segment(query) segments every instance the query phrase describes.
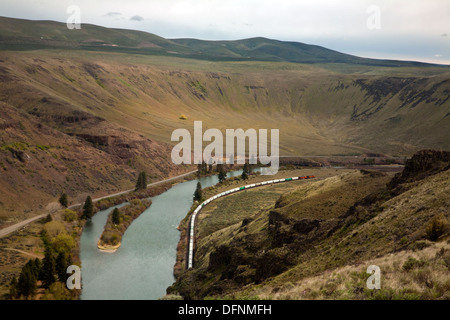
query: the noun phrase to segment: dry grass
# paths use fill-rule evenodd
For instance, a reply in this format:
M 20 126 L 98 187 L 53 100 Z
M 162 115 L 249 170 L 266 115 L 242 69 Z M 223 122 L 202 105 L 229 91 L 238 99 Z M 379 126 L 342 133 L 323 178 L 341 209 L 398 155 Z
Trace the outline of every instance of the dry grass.
M 276 287 L 266 286 L 255 290 L 251 293 L 263 299 L 280 299 L 284 300 L 295 299 L 427 299 L 450 299 L 450 245 L 446 242 L 432 243 L 428 248 L 418 251 L 407 250 L 389 254 L 379 258 L 363 261 L 357 265 L 349 265 L 324 272 L 322 274 L 287 283 Z M 375 265 L 381 268 L 381 289 L 367 290 L 366 282 L 370 275 L 366 272 L 369 265 Z M 418 261 L 417 265 L 406 269 L 407 261 Z

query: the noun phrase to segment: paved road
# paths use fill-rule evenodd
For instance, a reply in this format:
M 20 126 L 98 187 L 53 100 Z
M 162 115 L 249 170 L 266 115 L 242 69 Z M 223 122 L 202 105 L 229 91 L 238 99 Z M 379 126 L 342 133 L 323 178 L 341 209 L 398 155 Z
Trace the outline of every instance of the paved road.
M 42 214 L 26 220 L 25 220 L 5 228 L 0 229 L 0 238 L 4 237 L 17 230 L 29 224 L 30 223 L 47 216 L 47 214 Z M 152 183 L 148 184 L 148 187 L 150 187 L 167 182 L 182 178 L 198 171 L 194 170 L 187 173 L 167 179 Z M 123 191 L 98 198 L 92 200 L 96 202 L 106 198 L 112 197 L 128 193 L 133 191 L 136 189 L 128 189 L 130 190 Z M 68 208 L 71 209 L 78 207 L 82 205 L 82 202 L 77 204 L 73 204 Z

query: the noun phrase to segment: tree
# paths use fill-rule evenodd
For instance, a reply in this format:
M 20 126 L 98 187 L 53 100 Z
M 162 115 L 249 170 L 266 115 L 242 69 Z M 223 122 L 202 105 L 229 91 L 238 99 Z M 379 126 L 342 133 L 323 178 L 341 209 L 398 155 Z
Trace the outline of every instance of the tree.
M 202 197 L 202 187 L 200 182 L 198 182 L 196 188 L 195 192 L 194 193 L 194 201 L 201 201 Z
M 30 266 L 31 265 L 26 264 L 23 268 L 19 277 L 19 280 L 17 284 L 17 292 L 18 296 L 24 295 L 22 296 L 27 297 L 34 295 L 37 287 L 36 284 L 36 278 Z
M 88 219 L 92 218 L 92 217 L 94 213 L 94 208 L 93 204 L 92 199 L 89 195 L 86 199 L 83 209 L 83 218 Z
M 247 180 L 250 173 L 250 167 L 248 163 L 247 162 L 244 164 L 243 171 L 241 177 L 243 180 Z
M 48 246 L 47 246 L 45 250 L 45 255 L 44 257 L 40 275 L 40 279 L 43 281 L 43 285 L 46 289 L 47 288 L 53 283 L 56 281 L 55 272 L 56 274 L 56 264 L 53 250 Z
M 222 183 L 226 180 L 227 174 L 223 167 L 223 164 L 220 168 L 220 170 L 218 176 L 219 182 Z
M 69 276 L 66 272 L 69 265 L 71 265 L 72 261 L 71 255 L 68 251 L 63 251 L 58 254 L 58 255 L 55 261 L 55 270 L 58 276 L 59 281 L 63 282 L 64 284 Z
M 118 208 L 116 208 L 113 210 L 112 217 L 112 223 L 116 225 L 120 224 L 120 212 Z
M 136 185 L 136 191 L 146 189 L 147 187 L 147 179 L 146 174 L 145 172 L 141 172 L 138 177 L 138 179 Z
M 68 198 L 66 193 L 65 193 L 61 194 L 61 195 L 59 199 L 60 204 L 64 207 L 67 208 L 68 206 Z

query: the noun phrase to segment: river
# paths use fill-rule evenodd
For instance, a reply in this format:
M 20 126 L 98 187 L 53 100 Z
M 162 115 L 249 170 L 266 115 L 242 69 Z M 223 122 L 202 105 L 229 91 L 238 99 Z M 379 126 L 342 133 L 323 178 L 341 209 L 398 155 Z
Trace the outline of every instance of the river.
M 80 242 L 80 255 L 82 263 L 82 290 L 81 299 L 86 300 L 155 300 L 164 296 L 167 288 L 174 283 L 173 269 L 176 259 L 176 248 L 181 235 L 176 228 L 180 222 L 186 215 L 192 205 L 192 200 L 197 181 L 201 182 L 203 188 L 216 184 L 219 180 L 216 175 L 177 184 L 160 195 L 151 198 L 153 204 L 133 222 L 123 236 L 121 247 L 114 253 L 100 252 L 97 248 L 97 242 L 101 235 L 109 213 L 116 207 L 120 208 L 123 204 L 98 212 L 86 225 L 83 231 Z M 228 172 L 228 177 L 240 175 L 242 170 Z

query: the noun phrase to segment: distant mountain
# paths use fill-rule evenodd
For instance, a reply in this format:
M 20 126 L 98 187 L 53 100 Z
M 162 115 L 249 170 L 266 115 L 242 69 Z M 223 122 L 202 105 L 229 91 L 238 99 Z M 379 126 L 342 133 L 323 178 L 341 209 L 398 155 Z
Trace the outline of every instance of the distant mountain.
M 80 30 L 69 30 L 65 23 L 50 21 L 37 21 L 0 17 L 0 49 L 7 50 L 29 50 L 47 48 L 64 48 L 158 55 L 164 55 L 218 61 L 278 61 L 311 64 L 312 63 L 342 63 L 358 65 L 385 66 L 393 67 L 398 66 L 411 66 L 428 65 L 424 63 L 362 58 L 334 51 L 323 47 L 296 42 L 286 42 L 258 37 L 249 39 L 232 41 L 207 41 L 192 39 L 166 39 L 153 34 L 140 31 L 107 28 L 89 24 L 83 24 Z

